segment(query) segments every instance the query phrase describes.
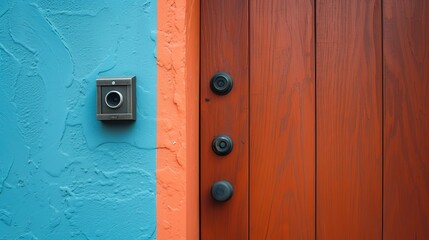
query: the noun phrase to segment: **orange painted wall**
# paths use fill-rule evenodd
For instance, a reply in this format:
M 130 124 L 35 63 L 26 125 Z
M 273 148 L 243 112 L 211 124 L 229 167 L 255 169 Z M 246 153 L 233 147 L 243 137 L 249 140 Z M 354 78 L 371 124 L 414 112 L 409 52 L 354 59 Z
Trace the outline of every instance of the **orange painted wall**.
M 199 238 L 199 201 L 198 197 L 199 175 L 199 138 L 199 56 L 199 0 L 180 0 L 168 1 L 158 1 L 158 23 L 157 46 L 158 80 L 157 115 L 157 231 L 157 239 L 163 240 L 172 239 L 178 240 L 182 239 L 195 240 Z

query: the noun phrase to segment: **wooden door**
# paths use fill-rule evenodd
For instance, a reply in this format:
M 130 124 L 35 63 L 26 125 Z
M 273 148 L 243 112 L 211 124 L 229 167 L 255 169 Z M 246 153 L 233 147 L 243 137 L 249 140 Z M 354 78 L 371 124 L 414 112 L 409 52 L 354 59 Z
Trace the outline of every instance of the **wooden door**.
M 220 1 L 203 1 L 201 3 L 201 78 L 208 81 L 201 81 L 201 99 L 200 127 L 201 131 L 200 150 L 201 185 L 200 192 L 202 209 L 201 218 L 203 226 L 209 226 L 201 233 L 202 239 L 223 239 L 226 235 L 230 239 L 248 239 L 248 192 L 249 163 L 248 159 L 249 139 L 249 97 L 248 93 L 249 87 L 248 22 L 248 0 Z M 233 76 L 233 89 L 228 95 L 217 95 L 212 92 L 209 86 L 209 82 L 213 75 L 221 70 Z M 221 180 L 227 180 L 234 186 L 234 196 L 225 204 L 220 204 L 212 199 L 210 193 L 212 184 Z M 234 140 L 233 152 L 226 156 L 219 156 L 212 152 L 212 139 L 220 134 L 226 134 Z
M 429 239 L 429 1 L 423 0 L 386 0 L 383 7 L 384 82 L 384 202 L 383 216 L 384 222 L 384 239 Z
M 429 109 L 429 31 L 429 4 L 422 0 L 301 0 L 201 0 L 201 159 L 200 164 L 201 186 L 201 239 L 429 239 Z M 229 74 L 233 80 L 233 88 L 227 95 L 216 95 L 210 88 L 210 80 L 214 74 L 221 71 Z M 230 182 L 234 189 L 232 198 L 224 202 L 215 201 L 211 195 L 211 186 L 220 179 Z M 234 143 L 232 152 L 224 156 L 215 155 L 211 147 L 213 139 L 220 134 L 229 135 Z
M 310 1 L 280 1 L 250 0 L 250 11 L 250 95 L 250 149 L 249 160 L 250 164 L 249 187 L 250 216 L 249 227 L 250 239 L 297 239 L 301 238 L 310 239 L 314 238 L 315 197 L 315 138 L 314 31 L 314 3 Z
M 381 239 L 382 233 L 382 95 L 382 62 L 381 1 L 371 0 L 329 0 L 316 0 L 316 21 L 316 109 L 317 141 L 316 172 L 316 230 L 318 239 Z

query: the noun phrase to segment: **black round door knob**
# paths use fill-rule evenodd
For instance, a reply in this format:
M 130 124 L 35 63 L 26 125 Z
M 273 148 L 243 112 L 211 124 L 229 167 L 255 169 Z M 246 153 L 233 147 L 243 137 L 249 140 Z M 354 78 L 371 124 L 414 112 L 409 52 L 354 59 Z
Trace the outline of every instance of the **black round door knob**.
M 222 72 L 218 72 L 212 77 L 210 83 L 210 87 L 213 92 L 218 95 L 225 95 L 229 93 L 232 89 L 233 85 L 233 83 L 232 79 L 228 73 Z
M 212 148 L 214 152 L 218 155 L 223 156 L 228 154 L 232 151 L 233 147 L 233 143 L 230 137 L 226 135 L 219 135 L 215 137 L 212 142 Z
M 227 181 L 226 180 L 222 180 L 213 184 L 211 190 L 211 194 L 213 199 L 220 202 L 224 202 L 228 200 L 232 197 L 233 193 L 233 188 L 231 184 Z

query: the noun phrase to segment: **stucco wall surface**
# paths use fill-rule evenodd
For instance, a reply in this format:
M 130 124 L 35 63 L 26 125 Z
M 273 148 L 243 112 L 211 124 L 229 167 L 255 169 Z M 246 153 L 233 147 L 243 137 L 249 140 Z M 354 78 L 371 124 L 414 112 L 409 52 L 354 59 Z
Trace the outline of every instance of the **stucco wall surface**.
M 155 177 L 156 143 L 156 97 L 157 93 L 155 49 L 156 33 L 156 0 L 100 0 L 96 1 L 80 0 L 59 1 L 53 0 L 0 0 L 0 239 L 155 239 L 156 230 Z M 98 76 L 118 76 L 137 75 L 137 122 L 123 124 L 103 124 L 95 119 L 95 81 Z
M 191 240 L 199 240 L 199 201 L 198 197 L 199 179 L 199 135 L 199 9 L 199 0 L 167 0 L 158 2 L 158 42 L 157 46 L 158 78 L 158 105 L 157 144 L 158 148 L 157 157 L 157 235 L 158 239 Z

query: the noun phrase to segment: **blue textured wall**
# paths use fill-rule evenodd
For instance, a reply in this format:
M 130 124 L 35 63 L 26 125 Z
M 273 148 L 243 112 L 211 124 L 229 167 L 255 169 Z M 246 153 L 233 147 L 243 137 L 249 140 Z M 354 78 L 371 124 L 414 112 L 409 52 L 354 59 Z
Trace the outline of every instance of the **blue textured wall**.
M 58 1 L 54 0 L 0 0 L 0 219 L 0 239 L 155 239 L 155 204 L 156 72 L 155 50 L 156 18 L 156 0 L 99 0 L 95 1 L 83 0 Z M 95 81 L 98 76 L 113 76 L 137 75 L 137 122 L 130 124 L 103 124 L 95 119 Z

